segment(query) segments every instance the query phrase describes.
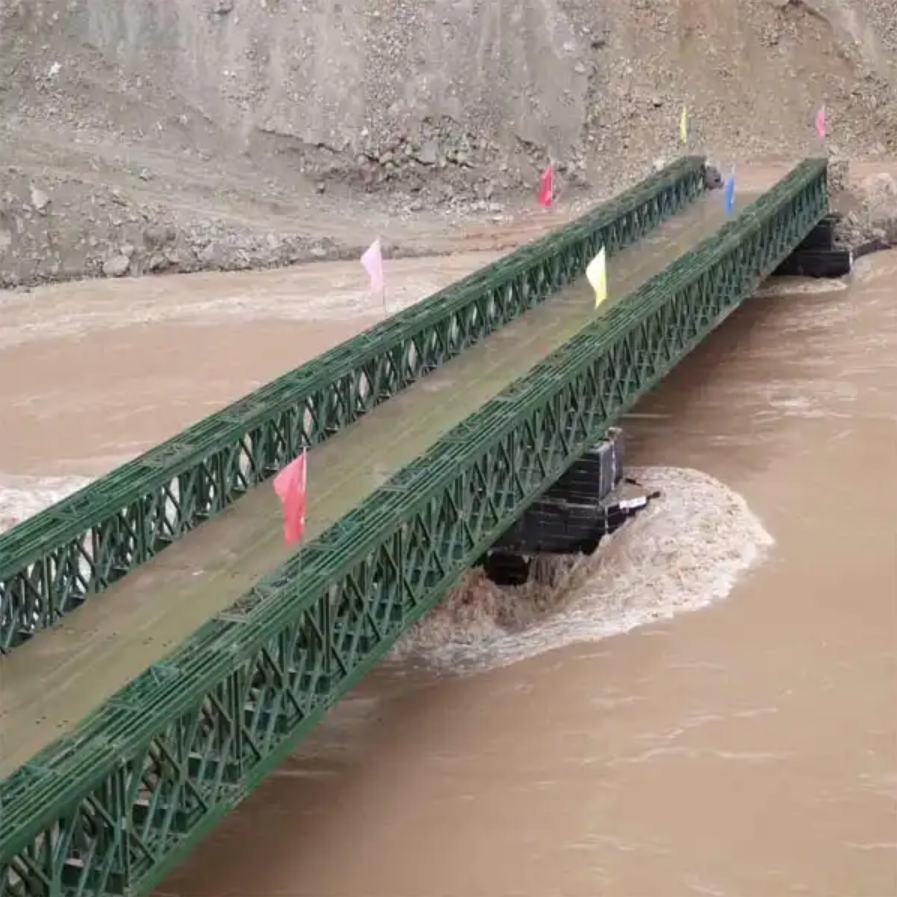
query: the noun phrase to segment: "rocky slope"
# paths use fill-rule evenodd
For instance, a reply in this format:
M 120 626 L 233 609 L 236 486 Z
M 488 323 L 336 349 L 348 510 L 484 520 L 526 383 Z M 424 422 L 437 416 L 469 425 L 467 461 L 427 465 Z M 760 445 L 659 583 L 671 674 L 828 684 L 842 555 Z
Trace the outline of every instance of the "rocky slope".
M 0 0 L 0 285 L 82 276 L 281 264 L 357 251 L 374 229 L 388 234 L 400 252 L 414 228 L 439 228 L 440 216 L 509 214 L 530 198 L 540 168 L 550 159 L 558 172 L 560 199 L 603 195 L 644 174 L 655 160 L 676 154 L 679 109 L 684 101 L 691 111 L 691 146 L 724 165 L 761 158 L 789 158 L 824 151 L 811 128 L 815 110 L 825 102 L 832 132 L 825 150 L 842 158 L 897 158 L 897 3 L 881 0 L 458 0 Z

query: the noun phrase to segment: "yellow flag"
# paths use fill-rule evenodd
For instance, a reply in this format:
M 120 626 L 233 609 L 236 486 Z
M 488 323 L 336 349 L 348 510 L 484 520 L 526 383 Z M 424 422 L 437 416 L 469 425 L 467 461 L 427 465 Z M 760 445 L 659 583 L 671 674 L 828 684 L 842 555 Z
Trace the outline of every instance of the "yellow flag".
M 683 105 L 683 106 L 680 118 L 680 138 L 683 145 L 687 144 L 687 106 Z
M 595 292 L 595 306 L 596 310 L 606 299 L 607 295 L 606 252 L 603 246 L 596 256 L 589 264 L 586 269 L 586 277 Z

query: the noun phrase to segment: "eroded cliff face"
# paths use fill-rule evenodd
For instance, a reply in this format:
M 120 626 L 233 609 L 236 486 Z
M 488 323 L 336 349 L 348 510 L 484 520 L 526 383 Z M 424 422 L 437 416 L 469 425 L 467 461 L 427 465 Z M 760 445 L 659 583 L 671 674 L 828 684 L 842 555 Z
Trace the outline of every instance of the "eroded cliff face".
M 872 5 L 853 0 L 528 0 L 136 0 L 7 0 L 5 56 L 21 60 L 6 88 L 6 103 L 15 107 L 17 87 L 32 95 L 42 73 L 27 84 L 28 71 L 43 56 L 45 81 L 55 59 L 61 67 L 54 86 L 72 98 L 68 115 L 102 116 L 113 97 L 159 109 L 165 126 L 213 128 L 220 149 L 295 153 L 314 172 L 369 162 L 396 170 L 406 158 L 428 166 L 521 162 L 519 155 L 551 156 L 585 171 L 607 164 L 607 154 L 636 154 L 646 158 L 674 150 L 679 104 L 689 102 L 695 143 L 724 154 L 767 154 L 812 148 L 812 115 L 819 103 L 827 103 L 838 150 L 884 153 L 897 147 L 897 94 L 894 89 L 896 4 L 885 19 L 869 18 Z
M 502 215 L 532 192 L 543 164 L 552 160 L 562 205 L 582 187 L 595 199 L 644 176 L 657 161 L 679 154 L 678 121 L 683 102 L 690 108 L 690 146 L 720 164 L 828 153 L 836 157 L 897 159 L 897 4 L 892 0 L 291 0 L 0 0 L 0 286 L 96 274 L 265 266 L 355 252 L 380 212 L 393 220 L 448 214 Z M 831 134 L 824 148 L 813 131 L 813 117 L 822 102 L 827 106 Z

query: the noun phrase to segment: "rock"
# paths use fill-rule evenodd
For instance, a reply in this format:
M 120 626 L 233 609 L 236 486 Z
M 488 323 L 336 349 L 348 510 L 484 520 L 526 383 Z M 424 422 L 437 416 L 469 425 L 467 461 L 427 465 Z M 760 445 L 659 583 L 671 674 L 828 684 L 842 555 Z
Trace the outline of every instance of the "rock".
M 32 185 L 30 189 L 30 199 L 31 205 L 37 212 L 44 212 L 50 202 L 50 199 L 48 195 L 36 187 Z
M 856 248 L 873 244 L 879 248 L 897 246 L 897 180 L 888 174 L 879 174 L 864 180 L 856 192 L 856 197 L 860 202 L 859 208 L 855 208 L 841 220 L 836 228 L 836 239 L 840 245 Z
M 147 265 L 147 270 L 151 272 L 156 273 L 163 271 L 170 267 L 170 262 L 164 255 L 158 254 L 154 254 L 150 259 Z
M 829 162 L 828 173 L 828 187 L 830 196 L 839 193 L 847 188 L 849 180 L 849 166 L 846 160 L 833 160 Z
M 151 249 L 158 249 L 175 240 L 177 235 L 174 228 L 155 225 L 144 229 L 143 234 L 144 243 Z
M 12 234 L 8 230 L 0 229 L 0 253 L 5 252 L 10 246 L 12 242 Z
M 414 155 L 417 160 L 425 165 L 431 166 L 437 163 L 439 156 L 439 147 L 435 140 L 429 140 L 424 142 Z
M 130 260 L 134 254 L 135 250 L 134 246 L 128 243 L 120 245 L 120 251 L 121 255 Z
M 723 184 L 719 170 L 709 163 L 705 168 L 704 177 L 706 189 L 711 190 L 720 188 Z
M 116 255 L 104 261 L 102 267 L 103 274 L 107 277 L 122 277 L 126 275 L 130 267 L 130 259 L 123 255 Z
M 203 267 L 214 268 L 220 268 L 225 266 L 227 259 L 226 249 L 220 242 L 212 241 L 205 246 L 198 254 L 198 260 Z

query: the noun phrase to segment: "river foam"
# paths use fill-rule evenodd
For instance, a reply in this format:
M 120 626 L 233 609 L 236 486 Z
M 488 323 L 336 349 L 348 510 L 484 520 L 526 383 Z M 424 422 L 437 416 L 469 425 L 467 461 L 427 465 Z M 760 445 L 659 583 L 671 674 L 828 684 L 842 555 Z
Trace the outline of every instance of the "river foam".
M 0 534 L 8 529 L 87 485 L 92 480 L 81 476 L 53 477 L 42 477 L 0 474 Z
M 663 496 L 601 545 L 592 557 L 559 557 L 544 564 L 536 579 L 518 587 L 495 586 L 479 569 L 469 571 L 447 599 L 404 635 L 390 656 L 394 662 L 417 661 L 438 669 L 472 673 L 515 663 L 548 651 L 576 643 L 596 641 L 701 608 L 727 597 L 738 579 L 774 541 L 741 497 L 716 479 L 695 470 L 674 468 L 644 468 L 630 471 L 646 487 L 660 490 Z
M 393 664 L 420 663 L 437 670 L 472 673 L 511 664 L 572 643 L 595 641 L 700 608 L 727 597 L 738 578 L 774 541 L 740 496 L 710 476 L 694 470 L 674 468 L 642 468 L 631 471 L 648 488 L 660 490 L 662 497 L 600 546 L 595 555 L 558 557 L 540 563 L 531 581 L 519 587 L 496 586 L 479 569 L 469 570 L 447 599 L 404 635 L 389 656 Z M 0 477 L 0 532 L 89 483 L 85 477 L 6 477 Z

